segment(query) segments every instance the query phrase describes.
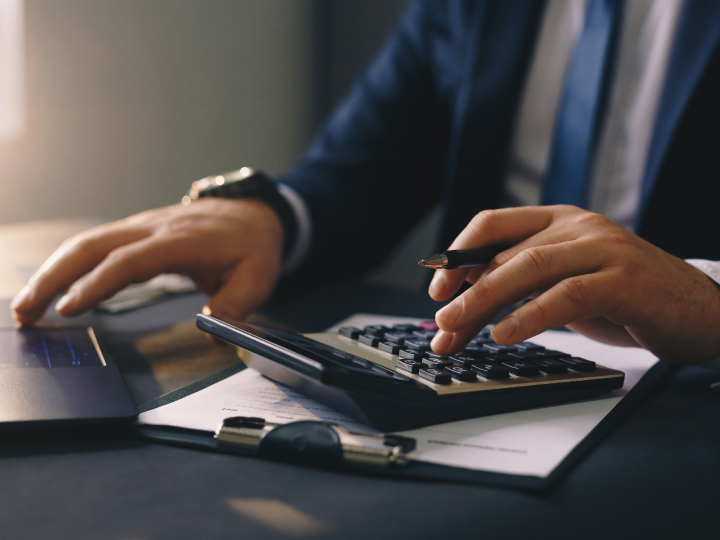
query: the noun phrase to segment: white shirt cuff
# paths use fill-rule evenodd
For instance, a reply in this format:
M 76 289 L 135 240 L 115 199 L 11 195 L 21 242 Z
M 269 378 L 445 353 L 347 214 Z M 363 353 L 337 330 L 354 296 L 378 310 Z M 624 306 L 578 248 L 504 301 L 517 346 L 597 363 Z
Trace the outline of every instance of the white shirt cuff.
M 277 187 L 278 192 L 283 196 L 290 205 L 293 211 L 297 226 L 297 234 L 292 247 L 282 267 L 281 272 L 282 276 L 288 274 L 295 270 L 303 261 L 309 252 L 312 238 L 312 220 L 307 205 L 300 195 L 293 188 L 278 182 Z M 287 239 L 287 241 L 293 242 L 293 239 Z
M 698 269 L 705 274 L 717 284 L 720 285 L 720 261 L 714 261 L 698 259 L 687 259 L 684 261 Z

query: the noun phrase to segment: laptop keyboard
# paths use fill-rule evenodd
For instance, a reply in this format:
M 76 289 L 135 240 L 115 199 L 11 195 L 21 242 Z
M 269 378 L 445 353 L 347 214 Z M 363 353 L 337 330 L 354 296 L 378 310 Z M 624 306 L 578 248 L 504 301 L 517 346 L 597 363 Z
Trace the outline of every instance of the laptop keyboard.
M 87 329 L 67 329 L 57 330 L 33 328 L 23 328 L 0 331 L 0 368 L 59 368 L 82 367 L 99 367 L 105 365 Z
M 495 343 L 491 336 L 489 327 L 482 330 L 463 351 L 455 355 L 445 356 L 434 354 L 429 345 L 436 331 L 431 321 L 416 325 L 403 323 L 390 327 L 379 325 L 372 325 L 361 329 L 356 327 L 343 327 L 337 332 L 342 336 L 387 353 L 398 355 L 397 364 L 398 373 L 412 374 L 436 384 L 449 385 L 452 381 L 475 382 L 513 378 L 530 378 L 579 372 L 587 373 L 597 369 L 596 363 L 530 342 L 525 342 L 510 346 L 503 346 Z

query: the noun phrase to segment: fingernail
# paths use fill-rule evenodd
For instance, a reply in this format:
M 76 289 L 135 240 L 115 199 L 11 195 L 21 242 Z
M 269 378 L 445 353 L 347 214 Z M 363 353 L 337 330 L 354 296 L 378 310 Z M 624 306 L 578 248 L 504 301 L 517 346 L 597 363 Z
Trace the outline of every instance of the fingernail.
M 77 295 L 71 292 L 69 292 L 60 298 L 58 302 L 56 303 L 55 308 L 56 311 L 59 312 L 63 311 L 66 307 L 76 301 Z
M 434 351 L 441 351 L 447 349 L 450 345 L 452 343 L 453 335 L 449 333 L 439 330 L 431 342 L 431 346 Z
M 515 317 L 512 316 L 507 319 L 499 323 L 495 326 L 491 332 L 492 335 L 495 340 L 505 340 L 510 338 L 515 332 L 517 328 L 517 322 Z
M 440 293 L 446 282 L 446 277 L 443 271 L 436 271 L 434 276 L 430 283 L 429 290 L 429 296 L 434 297 Z
M 19 308 L 23 307 L 29 297 L 30 293 L 30 289 L 27 285 L 21 289 L 21 290 L 13 299 L 10 305 L 11 310 L 16 310 Z
M 436 317 L 440 326 L 451 325 L 457 321 L 463 311 L 464 303 L 462 296 L 461 296 L 437 312 Z

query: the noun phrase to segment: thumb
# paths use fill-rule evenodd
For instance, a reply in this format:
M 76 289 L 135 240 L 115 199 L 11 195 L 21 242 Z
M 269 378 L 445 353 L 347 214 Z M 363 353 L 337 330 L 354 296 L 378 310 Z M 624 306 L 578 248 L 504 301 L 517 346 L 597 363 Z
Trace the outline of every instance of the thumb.
M 222 286 L 209 300 L 202 312 L 229 322 L 243 320 L 257 307 L 266 300 L 273 290 L 279 271 L 278 264 L 268 263 L 268 259 L 261 257 L 248 257 L 241 262 L 232 270 L 228 279 Z

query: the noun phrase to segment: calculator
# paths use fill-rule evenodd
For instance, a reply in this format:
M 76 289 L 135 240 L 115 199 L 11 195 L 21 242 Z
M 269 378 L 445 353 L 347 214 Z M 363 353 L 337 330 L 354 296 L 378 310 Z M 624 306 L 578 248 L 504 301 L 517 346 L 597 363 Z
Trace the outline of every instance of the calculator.
M 452 356 L 443 356 L 432 353 L 430 342 L 436 331 L 433 323 L 423 324 L 370 325 L 363 328 L 343 327 L 336 332 L 301 334 L 238 323 L 231 324 L 214 317 L 198 314 L 196 322 L 199 329 L 241 348 L 240 356 L 246 364 L 268 378 L 381 431 L 397 431 L 452 421 L 539 407 L 571 401 L 592 398 L 623 386 L 624 373 L 569 354 L 529 342 L 507 347 L 494 343 L 488 327 L 481 331 L 462 352 Z

